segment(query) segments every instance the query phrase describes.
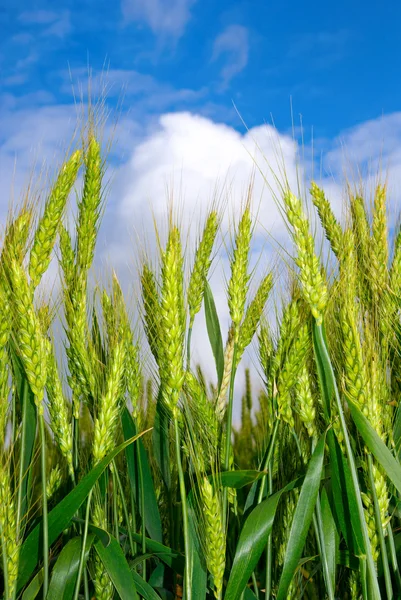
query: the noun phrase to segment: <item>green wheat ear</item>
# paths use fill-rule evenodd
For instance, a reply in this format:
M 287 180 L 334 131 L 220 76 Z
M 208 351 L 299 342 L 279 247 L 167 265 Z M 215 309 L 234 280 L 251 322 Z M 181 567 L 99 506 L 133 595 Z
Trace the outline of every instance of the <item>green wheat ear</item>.
M 382 185 L 378 185 L 375 192 L 373 216 L 372 221 L 372 235 L 373 243 L 370 250 L 371 262 L 371 273 L 372 283 L 376 298 L 381 296 L 383 292 L 387 289 L 388 279 L 388 262 L 389 258 L 388 243 L 388 238 L 386 198 L 386 187 Z
M 180 234 L 178 228 L 174 226 L 170 230 L 166 248 L 162 258 L 162 285 L 160 303 L 160 332 L 158 356 L 163 396 L 166 405 L 172 413 L 176 412 L 180 393 L 184 382 L 185 375 L 183 359 L 185 331 L 185 313 L 183 283 L 183 261 Z
M 327 305 L 328 295 L 327 286 L 321 271 L 320 264 L 315 252 L 313 238 L 309 230 L 309 224 L 304 214 L 301 202 L 295 195 L 288 191 L 284 196 L 283 200 L 288 220 L 292 226 L 294 240 L 297 247 L 298 254 L 296 260 L 300 272 L 299 274 L 302 290 L 305 300 L 310 307 L 312 313 L 318 324 L 322 323 L 324 313 Z
M 72 451 L 73 447 L 72 432 L 70 412 L 64 395 L 54 352 L 49 341 L 48 346 L 48 364 L 46 388 L 47 389 L 48 405 L 50 416 L 50 422 L 52 430 L 61 452 L 67 462 L 70 475 L 74 476 Z
M 100 399 L 94 426 L 93 455 L 94 463 L 97 464 L 113 447 L 115 443 L 115 437 L 123 392 L 122 388 L 125 362 L 126 350 L 125 340 L 119 340 L 115 345 L 112 351 L 107 369 L 105 390 Z
M 76 151 L 61 169 L 55 184 L 46 203 L 43 215 L 39 222 L 34 238 L 32 249 L 30 254 L 29 273 L 32 287 L 36 288 L 50 263 L 51 256 L 60 222 L 63 215 L 67 200 L 73 185 L 74 185 L 81 162 L 81 151 Z
M 319 217 L 327 238 L 335 255 L 338 257 L 341 251 L 343 238 L 343 231 L 334 214 L 330 204 L 325 195 L 324 191 L 314 182 L 312 182 L 310 190 L 312 200 L 318 212 Z
M 207 565 L 209 571 L 213 577 L 216 599 L 220 599 L 222 591 L 225 566 L 226 544 L 226 539 L 223 527 L 222 516 L 222 508 L 217 494 L 209 480 L 205 476 L 201 485 L 201 491 L 206 529 L 205 534 L 206 539 Z
M 12 259 L 16 260 L 21 264 L 26 254 L 26 249 L 32 218 L 32 213 L 28 208 L 23 208 L 20 213 L 8 226 L 6 230 L 1 257 L 2 268 L 7 269 Z
M 252 232 L 252 223 L 249 204 L 245 209 L 239 223 L 236 234 L 234 251 L 231 260 L 231 275 L 228 287 L 228 304 L 231 318 L 234 328 L 234 341 L 238 342 L 239 330 L 243 318 L 250 276 L 248 273 L 249 255 Z
M 236 366 L 238 365 L 245 350 L 251 342 L 256 332 L 272 287 L 273 281 L 272 275 L 270 274 L 264 277 L 253 299 L 250 303 L 247 309 L 242 323 L 240 327 L 237 343 L 236 358 Z
M 7 578 L 9 593 L 9 597 L 12 598 L 16 587 L 18 575 L 18 568 L 20 549 L 20 542 L 17 537 L 17 523 L 15 506 L 11 489 L 11 479 L 8 467 L 7 467 L 0 461 L 0 525 L 1 537 L 7 554 L 5 558 L 6 572 L 2 575 Z
M 85 168 L 84 185 L 82 197 L 78 207 L 77 241 L 76 250 L 76 261 L 77 267 L 81 273 L 87 273 L 92 264 L 93 260 L 96 241 L 102 205 L 102 189 L 103 167 L 101 155 L 101 148 L 99 143 L 93 136 L 89 141 L 84 157 Z
M 9 268 L 9 273 L 13 294 L 13 305 L 15 322 L 18 334 L 18 349 L 20 353 L 28 380 L 32 391 L 35 396 L 35 400 L 39 413 L 43 415 L 43 408 L 42 403 L 46 381 L 47 349 L 45 341 L 41 331 L 40 322 L 34 308 L 33 301 L 33 292 L 29 284 L 23 268 L 16 259 L 13 259 Z
M 208 216 L 204 229 L 202 238 L 196 250 L 195 259 L 188 287 L 188 305 L 190 318 L 189 321 L 189 327 L 192 327 L 196 314 L 200 311 L 206 284 L 207 278 L 211 264 L 211 256 L 218 228 L 219 221 L 217 212 L 213 211 Z
M 141 288 L 143 308 L 143 317 L 146 335 L 152 353 L 157 363 L 159 362 L 159 348 L 161 312 L 159 295 L 154 274 L 150 267 L 145 263 L 143 266 L 141 276 Z
M 279 372 L 277 382 L 277 401 L 278 411 L 281 418 L 292 427 L 294 427 L 294 419 L 292 406 L 291 391 L 297 383 L 302 372 L 305 359 L 310 343 L 310 339 L 308 326 L 305 324 L 300 329 L 296 336 L 285 360 L 283 366 Z

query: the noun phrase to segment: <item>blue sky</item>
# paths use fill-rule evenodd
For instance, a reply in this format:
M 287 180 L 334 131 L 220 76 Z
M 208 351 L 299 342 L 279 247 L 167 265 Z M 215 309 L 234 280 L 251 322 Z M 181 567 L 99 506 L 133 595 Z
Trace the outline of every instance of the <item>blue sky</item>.
M 320 1 L 212 0 L 79 0 L 53 2 L 19 0 L 0 0 L 0 222 L 4 224 L 9 198 L 20 199 L 35 167 L 44 174 L 35 187 L 40 202 L 45 198 L 51 175 L 60 163 L 73 136 L 82 105 L 87 103 L 88 68 L 95 99 L 106 85 L 107 106 L 113 111 L 104 133 L 114 139 L 108 201 L 102 225 L 97 254 L 97 271 L 104 274 L 110 263 L 124 282 L 134 283 L 139 253 L 134 249 L 139 237 L 151 253 L 154 243 L 152 214 L 160 224 L 166 221 L 166 197 L 174 195 L 184 230 L 214 197 L 227 206 L 222 228 L 223 235 L 240 209 L 255 163 L 254 204 L 258 219 L 255 241 L 255 262 L 263 246 L 265 253 L 260 265 L 264 270 L 276 262 L 271 251 L 288 242 L 282 220 L 261 172 L 268 178 L 277 165 L 278 154 L 284 162 L 290 184 L 296 186 L 298 171 L 307 178 L 314 167 L 339 217 L 342 213 L 342 179 L 344 164 L 355 171 L 359 165 L 371 165 L 364 175 L 368 188 L 381 159 L 388 178 L 392 220 L 398 219 L 401 202 L 401 4 L 393 0 L 380 4 L 371 0 L 338 0 L 329 4 Z M 213 274 L 212 285 L 224 330 L 229 325 L 224 278 L 228 262 L 223 258 Z M 199 357 L 207 356 L 209 346 L 201 318 L 194 331 Z M 190 247 L 198 235 L 196 224 L 186 238 Z M 292 139 L 290 99 L 293 107 L 296 139 Z M 304 130 L 304 148 L 300 150 L 300 114 Z M 272 117 L 277 129 L 268 126 Z
M 313 125 L 315 138 L 333 138 L 345 129 L 399 109 L 401 86 L 401 53 L 399 43 L 401 31 L 401 5 L 394 0 L 378 6 L 377 2 L 357 0 L 323 3 L 319 1 L 294 2 L 185 0 L 138 0 L 49 2 L 18 0 L 11 3 L 3 1 L 0 7 L 1 40 L 0 45 L 0 76 L 2 100 L 19 104 L 29 101 L 30 105 L 70 103 L 72 95 L 70 82 L 83 82 L 89 65 L 96 74 L 106 66 L 109 70 L 110 96 L 118 96 L 123 86 L 125 91 L 124 110 L 140 115 L 140 119 L 165 111 L 189 109 L 242 129 L 242 124 L 233 107 L 233 101 L 247 125 L 251 127 L 272 118 L 281 131 L 291 127 L 290 96 L 293 103 L 295 118 L 302 113 L 306 134 Z

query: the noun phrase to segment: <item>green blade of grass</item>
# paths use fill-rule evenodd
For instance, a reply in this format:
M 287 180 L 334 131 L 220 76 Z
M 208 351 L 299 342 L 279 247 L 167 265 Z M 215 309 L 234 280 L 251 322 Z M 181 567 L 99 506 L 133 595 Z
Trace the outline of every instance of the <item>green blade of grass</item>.
M 43 583 L 44 573 L 42 568 L 35 576 L 27 587 L 22 595 L 21 600 L 34 600 L 38 595 L 42 587 Z
M 357 502 L 351 476 L 349 465 L 341 450 L 333 430 L 331 428 L 327 433 L 327 442 L 329 447 L 331 472 L 332 510 L 335 517 L 346 542 L 347 546 L 351 553 L 357 556 L 362 556 L 364 553 L 364 543 L 362 529 L 359 519 L 352 518 L 352 516 L 358 514 Z
M 220 325 L 212 291 L 208 282 L 206 282 L 204 296 L 205 314 L 207 330 L 215 362 L 218 382 L 218 388 L 219 390 L 223 376 L 224 368 L 224 351 Z
M 285 600 L 288 590 L 302 554 L 312 519 L 318 494 L 322 472 L 325 444 L 325 434 L 320 439 L 309 462 L 307 471 L 294 514 L 286 551 L 282 573 L 280 579 L 277 595 L 277 600 Z
M 37 422 L 37 413 L 34 401 L 34 397 L 25 374 L 23 366 L 15 348 L 13 341 L 11 339 L 10 346 L 10 352 L 13 374 L 21 408 L 21 439 L 19 463 L 18 495 L 17 504 L 17 536 L 18 538 L 21 525 L 25 522 L 25 517 L 28 512 L 28 500 L 31 496 L 30 491 L 30 470 L 33 454 L 36 436 Z
M 169 417 L 164 406 L 163 405 L 161 397 L 161 389 L 159 389 L 157 400 L 157 404 L 152 437 L 154 456 L 158 466 L 167 490 L 170 490 L 171 484 L 170 461 L 169 432 L 169 426 L 170 424 Z
M 72 600 L 74 594 L 82 546 L 82 538 L 77 536 L 71 539 L 63 548 L 52 570 L 52 574 L 48 591 L 47 600 Z M 87 561 L 91 547 L 95 539 L 95 534 L 90 534 L 87 539 L 85 550 L 84 560 Z
M 255 568 L 266 545 L 267 541 L 272 529 L 277 507 L 282 494 L 293 489 L 301 484 L 303 478 L 300 478 L 292 481 L 283 488 L 256 506 L 250 513 L 245 521 L 238 541 L 226 591 L 225 600 L 238 600 L 241 596 L 251 575 Z
M 160 597 L 151 586 L 140 577 L 137 572 L 132 572 L 132 577 L 134 581 L 137 591 L 141 597 L 145 600 L 160 600 Z
M 336 574 L 339 544 L 339 537 L 335 521 L 331 509 L 326 489 L 323 487 L 320 500 L 321 506 L 321 510 L 323 541 L 325 547 L 325 551 L 329 575 L 333 590 L 335 590 Z
M 137 452 L 135 452 L 134 446 L 129 446 L 125 451 L 127 459 L 129 479 L 134 492 L 134 498 L 139 498 L 139 471 L 137 462 L 141 460 L 144 501 L 146 507 L 145 516 L 146 529 L 150 537 L 157 541 L 162 542 L 162 526 L 152 477 L 146 452 L 141 439 L 136 442 Z M 135 436 L 137 432 L 135 423 L 127 408 L 124 408 L 121 417 L 124 435 L 126 440 Z M 137 501 L 140 512 L 142 511 L 142 503 Z
M 373 428 L 365 416 L 354 403 L 349 402 L 349 406 L 352 417 L 358 430 L 367 446 L 372 453 L 383 468 L 387 476 L 392 482 L 401 495 L 401 467 L 390 451 Z
M 145 431 L 120 445 L 111 452 L 90 471 L 69 494 L 54 507 L 48 516 L 48 532 L 49 544 L 52 544 L 62 532 L 67 527 L 78 510 L 85 500 L 92 488 L 111 461 L 123 450 L 146 432 Z M 42 556 L 41 535 L 42 524 L 40 522 L 30 533 L 23 544 L 20 551 L 19 574 L 17 587 L 19 591 L 28 582 L 31 575 Z
M 99 541 L 95 542 L 94 546 L 121 600 L 139 600 L 133 575 L 122 550 L 120 545 L 114 537 L 111 537 L 110 545 L 106 547 Z M 144 595 L 145 600 L 154 600 L 151 596 Z
M 240 489 L 258 480 L 262 477 L 266 475 L 266 471 L 248 470 L 238 470 L 234 471 L 224 471 L 219 474 L 219 478 L 222 486 L 231 488 Z M 210 480 L 213 481 L 213 476 L 210 476 Z

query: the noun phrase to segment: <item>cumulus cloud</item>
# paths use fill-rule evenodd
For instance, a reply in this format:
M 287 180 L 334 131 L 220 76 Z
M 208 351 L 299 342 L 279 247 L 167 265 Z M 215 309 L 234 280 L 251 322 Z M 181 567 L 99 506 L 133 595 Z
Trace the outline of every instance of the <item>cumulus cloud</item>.
M 191 8 L 196 0 L 145 0 L 122 0 L 122 10 L 124 17 L 127 21 L 131 21 L 142 22 L 149 26 L 154 33 L 160 35 L 166 35 L 175 38 L 181 37 L 191 16 Z
M 154 219 L 160 229 L 163 244 L 167 216 L 168 197 L 173 199 L 176 214 L 181 224 L 185 246 L 191 251 L 199 234 L 199 222 L 214 198 L 218 197 L 225 208 L 220 245 L 211 281 L 224 336 L 227 332 L 229 322 L 225 283 L 230 271 L 225 247 L 230 248 L 233 221 L 238 222 L 247 195 L 250 182 L 253 178 L 252 208 L 256 224 L 253 246 L 252 265 L 256 264 L 264 246 L 263 260 L 259 262 L 255 281 L 272 267 L 272 242 L 268 234 L 281 243 L 286 239 L 286 231 L 270 188 L 278 195 L 277 185 L 269 170 L 269 165 L 279 170 L 277 154 L 285 165 L 289 183 L 296 187 L 296 162 L 297 146 L 289 136 L 279 134 L 269 126 L 257 127 L 242 135 L 230 126 L 190 113 L 173 113 L 161 116 L 158 125 L 138 145 L 126 165 L 116 174 L 113 207 L 113 232 L 108 230 L 109 244 L 103 244 L 110 264 L 118 264 L 120 273 L 135 274 L 136 262 L 146 240 L 147 253 L 152 257 L 157 252 L 154 229 Z M 212 357 L 203 318 L 201 314 L 195 323 L 193 359 L 205 365 L 209 377 L 214 377 Z M 238 384 L 241 390 L 242 381 L 240 373 Z
M 247 28 L 243 26 L 233 24 L 224 29 L 216 38 L 213 45 L 212 62 L 216 61 L 223 56 L 225 63 L 221 71 L 222 89 L 226 88 L 234 77 L 244 70 L 248 63 L 249 47 L 249 34 Z
M 247 188 L 254 172 L 253 194 L 260 207 L 259 216 L 261 225 L 266 228 L 274 224 L 280 229 L 281 221 L 273 201 L 267 206 L 264 194 L 266 186 L 263 177 L 259 172 L 259 167 L 272 186 L 277 187 L 269 174 L 268 165 L 277 164 L 277 151 L 280 151 L 290 182 L 295 183 L 296 145 L 290 137 L 278 134 L 271 126 L 256 127 L 243 135 L 231 127 L 191 113 L 185 112 L 167 114 L 160 117 L 158 125 L 135 149 L 130 160 L 123 168 L 122 175 L 125 179 L 123 195 L 120 204 L 120 212 L 125 222 L 137 222 L 138 212 L 145 218 L 146 206 L 151 206 L 153 214 L 159 218 L 166 212 L 166 189 L 173 184 L 175 192 L 183 197 L 181 217 L 184 223 L 189 223 L 193 214 L 202 204 L 210 201 L 217 186 L 229 194 L 232 211 L 237 212 L 247 192 Z

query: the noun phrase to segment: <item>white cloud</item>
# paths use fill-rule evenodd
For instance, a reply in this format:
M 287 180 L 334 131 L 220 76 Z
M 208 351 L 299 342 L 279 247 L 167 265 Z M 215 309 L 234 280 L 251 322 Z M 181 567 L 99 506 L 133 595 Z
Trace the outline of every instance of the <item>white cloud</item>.
M 199 215 L 203 216 L 215 196 L 220 197 L 226 206 L 222 227 L 223 244 L 215 263 L 215 269 L 211 282 L 224 335 L 229 324 L 225 282 L 229 269 L 225 246 L 230 247 L 230 234 L 232 221 L 238 222 L 251 178 L 254 172 L 253 211 L 257 223 L 253 245 L 252 265 L 259 257 L 261 248 L 265 246 L 264 260 L 259 263 L 257 279 L 261 272 L 265 273 L 272 265 L 271 241 L 267 232 L 271 233 L 276 241 L 287 239 L 284 224 L 271 194 L 266 187 L 263 177 L 254 166 L 256 162 L 274 189 L 278 190 L 267 165 L 277 167 L 277 152 L 281 153 L 291 185 L 296 186 L 296 144 L 287 136 L 279 134 L 268 126 L 257 127 L 242 135 L 231 127 L 191 113 L 163 114 L 158 125 L 135 148 L 129 161 L 116 175 L 113 196 L 113 227 L 106 232 L 110 243 L 104 244 L 104 261 L 118 266 L 119 273 L 129 273 L 132 281 L 143 247 L 152 257 L 156 252 L 153 216 L 160 228 L 163 244 L 167 215 L 167 199 L 172 197 L 177 215 L 182 228 L 185 245 L 192 251 L 199 232 Z M 201 314 L 195 324 L 193 339 L 193 359 L 202 363 L 209 377 L 214 377 L 213 361 L 204 324 L 204 318 Z M 241 373 L 238 380 L 238 390 L 242 385 Z
M 275 185 L 268 172 L 267 163 L 276 166 L 278 150 L 282 153 L 290 181 L 295 184 L 296 145 L 288 136 L 280 135 L 270 126 L 257 127 L 242 135 L 233 128 L 221 123 L 216 123 L 204 117 L 186 112 L 166 114 L 160 117 L 158 126 L 135 148 L 131 159 L 123 169 L 124 189 L 120 206 L 120 211 L 125 223 L 138 223 L 138 217 L 146 218 L 146 205 L 151 205 L 154 215 L 162 219 L 166 209 L 166 190 L 174 182 L 172 192 L 183 198 L 181 216 L 184 227 L 189 223 L 194 212 L 209 202 L 217 186 L 224 187 L 232 205 L 229 210 L 238 211 L 242 202 L 256 164 L 264 171 L 271 185 Z M 273 201 L 268 202 L 263 178 L 256 168 L 254 185 L 255 211 L 261 199 L 259 215 L 261 227 L 267 228 L 274 224 L 278 231 L 283 225 Z M 150 210 L 146 219 L 151 223 Z
M 191 16 L 191 7 L 197 0 L 122 0 L 122 9 L 124 17 L 127 21 L 133 21 L 142 22 L 149 26 L 155 34 L 167 35 L 176 38 L 181 37 Z
M 221 70 L 222 87 L 226 88 L 234 77 L 240 73 L 248 65 L 249 45 L 249 34 L 246 27 L 239 25 L 230 25 L 218 35 L 214 42 L 212 57 L 212 61 L 216 61 L 223 56 L 227 62 Z

